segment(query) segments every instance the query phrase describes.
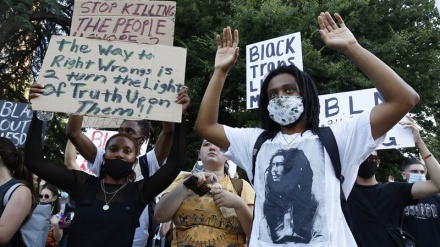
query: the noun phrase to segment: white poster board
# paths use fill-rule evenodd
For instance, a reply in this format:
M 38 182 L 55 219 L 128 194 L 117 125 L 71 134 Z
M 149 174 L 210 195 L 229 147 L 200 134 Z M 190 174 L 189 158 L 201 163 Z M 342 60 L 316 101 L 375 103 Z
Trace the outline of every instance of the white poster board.
M 291 34 L 264 41 L 252 44 L 246 46 L 246 95 L 247 109 L 251 109 L 258 108 L 258 104 L 260 92 L 260 87 L 266 75 L 271 71 L 281 65 L 295 64 L 299 69 L 303 70 L 302 52 L 301 43 L 301 36 L 299 32 Z
M 175 19 L 176 9 L 176 2 L 172 1 L 93 1 L 75 0 L 74 10 L 71 27 L 71 36 L 99 38 L 105 40 L 135 42 L 149 44 L 158 44 L 172 46 L 174 38 Z
M 70 113 L 82 115 L 128 119 L 145 119 L 174 122 L 181 122 L 182 107 L 175 102 L 178 92 L 184 85 L 186 58 L 186 48 L 157 45 L 145 45 L 123 42 L 114 42 L 67 36 L 53 36 L 44 59 L 38 82 L 45 86 L 45 92 L 41 96 L 31 100 L 33 110 L 39 110 Z
M 319 117 L 321 126 L 327 126 L 347 119 L 355 116 L 361 113 L 365 110 L 370 109 L 384 101 L 383 98 L 375 88 L 367 89 L 333 94 L 321 95 L 319 96 L 320 106 L 320 113 Z M 415 146 L 411 129 L 404 129 L 399 123 L 387 133 L 386 138 L 383 143 L 378 149 L 389 149 L 411 147 Z M 407 122 L 406 118 L 401 120 Z

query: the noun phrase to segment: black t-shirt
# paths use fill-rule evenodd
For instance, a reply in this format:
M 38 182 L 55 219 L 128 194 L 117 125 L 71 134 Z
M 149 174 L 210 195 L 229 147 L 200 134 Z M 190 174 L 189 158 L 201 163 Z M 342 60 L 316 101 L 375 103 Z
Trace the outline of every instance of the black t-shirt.
M 419 199 L 417 205 L 412 205 L 405 207 L 404 212 L 403 229 L 409 233 L 415 238 L 416 246 L 419 247 L 440 247 L 440 220 L 439 216 L 440 204 L 440 195 L 435 195 L 430 197 L 422 199 Z
M 411 189 L 413 184 L 407 183 L 381 183 L 371 186 L 364 186 L 355 184 L 347 200 L 349 210 L 352 222 L 352 226 L 351 230 L 359 247 L 384 246 L 394 246 L 393 242 L 386 229 L 386 223 L 390 223 L 397 226 L 401 225 L 403 214 L 402 214 L 404 207 L 415 202 L 412 198 Z M 374 213 L 370 212 L 375 209 Z M 365 205 L 367 203 L 370 205 Z

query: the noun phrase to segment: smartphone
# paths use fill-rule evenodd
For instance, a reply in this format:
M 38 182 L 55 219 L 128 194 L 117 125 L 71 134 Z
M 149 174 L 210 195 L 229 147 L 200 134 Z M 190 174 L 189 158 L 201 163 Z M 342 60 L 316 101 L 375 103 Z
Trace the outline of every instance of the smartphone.
M 211 188 L 207 185 L 205 184 L 198 186 L 197 182 L 197 178 L 191 175 L 188 179 L 186 179 L 183 183 L 186 187 L 190 189 L 197 194 L 197 195 L 202 196 L 209 192 Z

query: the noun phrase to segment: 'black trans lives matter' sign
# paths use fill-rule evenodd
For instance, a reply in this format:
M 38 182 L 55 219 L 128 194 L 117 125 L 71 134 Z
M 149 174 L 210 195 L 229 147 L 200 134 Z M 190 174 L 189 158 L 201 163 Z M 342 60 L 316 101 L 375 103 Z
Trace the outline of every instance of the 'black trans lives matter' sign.
M 42 96 L 32 100 L 33 110 L 39 110 L 70 113 L 81 115 L 130 119 L 145 119 L 175 122 L 181 122 L 182 105 L 175 103 L 179 90 L 184 86 L 184 80 L 186 57 L 186 48 L 157 45 L 145 45 L 133 43 L 107 41 L 75 37 L 53 36 L 46 54 L 40 74 L 38 82 L 45 86 L 45 91 Z

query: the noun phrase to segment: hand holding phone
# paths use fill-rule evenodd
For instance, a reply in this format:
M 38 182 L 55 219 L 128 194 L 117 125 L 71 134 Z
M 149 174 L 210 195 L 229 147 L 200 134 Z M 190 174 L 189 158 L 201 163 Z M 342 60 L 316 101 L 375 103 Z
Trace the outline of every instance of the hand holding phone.
M 199 186 L 197 182 L 198 180 L 196 176 L 191 175 L 186 179 L 185 180 L 183 183 L 186 187 L 190 189 L 197 194 L 197 195 L 202 196 L 209 192 L 210 191 L 210 187 L 206 184 L 203 184 Z

